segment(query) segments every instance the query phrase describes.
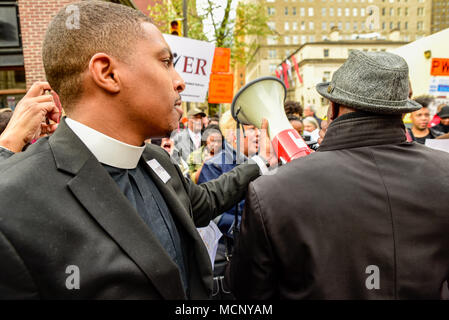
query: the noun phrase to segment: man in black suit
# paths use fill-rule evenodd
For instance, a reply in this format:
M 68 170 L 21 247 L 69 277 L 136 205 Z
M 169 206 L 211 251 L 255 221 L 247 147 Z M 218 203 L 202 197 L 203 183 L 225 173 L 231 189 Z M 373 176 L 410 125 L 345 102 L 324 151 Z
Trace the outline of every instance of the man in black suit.
M 173 67 L 172 54 L 162 35 L 148 17 L 127 7 L 100 1 L 87 1 L 72 4 L 79 12 L 80 21 L 73 21 L 72 10 L 62 9 L 48 26 L 43 48 L 43 59 L 47 78 L 51 86 L 59 95 L 67 116 L 51 137 L 41 139 L 25 152 L 16 154 L 0 164 L 0 298 L 24 299 L 204 299 L 210 297 L 212 285 L 212 270 L 207 251 L 196 229 L 209 224 L 210 220 L 235 205 L 244 195 L 249 182 L 259 176 L 259 167 L 255 164 L 244 164 L 217 180 L 198 186 L 183 177 L 178 167 L 173 165 L 167 152 L 157 146 L 143 144 L 145 139 L 165 135 L 176 127 L 182 112 L 180 94 L 185 85 Z

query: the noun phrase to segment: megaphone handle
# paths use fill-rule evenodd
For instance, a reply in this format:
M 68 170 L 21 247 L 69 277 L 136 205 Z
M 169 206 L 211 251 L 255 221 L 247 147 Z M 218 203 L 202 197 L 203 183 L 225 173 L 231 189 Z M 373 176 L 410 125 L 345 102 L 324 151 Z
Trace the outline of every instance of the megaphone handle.
M 288 129 L 283 131 L 282 131 L 277 135 L 274 138 L 272 142 L 277 154 L 279 160 L 286 162 L 305 156 L 309 155 L 312 151 L 307 145 L 295 129 Z

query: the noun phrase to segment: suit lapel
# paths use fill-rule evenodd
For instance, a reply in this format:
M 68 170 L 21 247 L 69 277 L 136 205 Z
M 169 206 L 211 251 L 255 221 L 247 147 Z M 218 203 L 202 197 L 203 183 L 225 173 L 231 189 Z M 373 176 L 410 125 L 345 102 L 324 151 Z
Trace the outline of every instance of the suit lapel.
M 144 166 L 164 198 L 168 206 L 173 217 L 193 240 L 194 246 L 194 251 L 196 256 L 195 261 L 190 261 L 191 264 L 200 271 L 200 274 L 204 276 L 201 280 L 204 286 L 210 290 L 212 285 L 211 278 L 203 275 L 212 275 L 212 269 L 209 258 L 209 255 L 203 241 L 196 228 L 190 215 L 188 210 L 181 202 L 178 195 L 172 185 L 172 179 L 176 179 L 175 175 L 177 175 L 176 169 L 174 169 L 173 176 L 165 184 L 148 165 Z M 155 157 L 156 153 L 150 151 L 143 154 L 144 161 L 147 162 L 155 158 L 165 170 L 169 172 L 168 165 L 173 166 L 173 164 L 169 164 L 160 157 Z
M 50 145 L 53 152 L 58 169 L 75 175 L 68 183 L 69 189 L 89 213 L 128 255 L 151 281 L 164 299 L 186 299 L 177 267 L 162 247 L 154 235 L 141 219 L 138 214 L 120 190 L 114 181 L 92 154 L 63 121 L 62 121 L 57 131 L 50 139 Z

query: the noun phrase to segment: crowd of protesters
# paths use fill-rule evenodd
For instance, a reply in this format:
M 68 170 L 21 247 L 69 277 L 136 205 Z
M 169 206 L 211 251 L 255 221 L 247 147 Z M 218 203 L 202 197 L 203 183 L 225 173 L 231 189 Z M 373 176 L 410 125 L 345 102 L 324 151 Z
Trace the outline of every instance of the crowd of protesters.
M 148 17 L 127 7 L 101 1 L 77 2 L 85 24 L 77 31 L 66 31 L 67 12 L 63 9 L 52 19 L 44 39 L 43 60 L 48 82 L 35 83 L 13 110 L 0 111 L 0 259 L 0 299 L 179 299 L 238 298 L 249 299 L 286 298 L 292 299 L 433 298 L 448 290 L 447 211 L 449 155 L 420 145 L 428 139 L 445 139 L 449 133 L 449 104 L 438 105 L 433 116 L 429 109 L 435 102 L 430 96 L 410 100 L 408 66 L 404 59 L 391 53 L 353 51 L 329 83 L 316 84 L 316 91 L 330 102 L 326 118 L 319 118 L 315 106 L 285 101 L 285 113 L 292 126 L 315 152 L 285 165 L 279 162 L 267 135 L 268 121 L 263 118 L 261 127 L 237 124 L 229 111 L 210 118 L 204 110 L 193 107 L 182 118 L 181 95 L 186 85 L 174 68 L 172 54 L 161 33 Z M 215 259 L 211 264 L 210 247 L 196 229 L 212 227 L 214 223 L 221 234 Z M 410 112 L 411 126 L 405 128 L 402 117 Z M 74 270 L 81 273 L 82 284 L 69 274 Z

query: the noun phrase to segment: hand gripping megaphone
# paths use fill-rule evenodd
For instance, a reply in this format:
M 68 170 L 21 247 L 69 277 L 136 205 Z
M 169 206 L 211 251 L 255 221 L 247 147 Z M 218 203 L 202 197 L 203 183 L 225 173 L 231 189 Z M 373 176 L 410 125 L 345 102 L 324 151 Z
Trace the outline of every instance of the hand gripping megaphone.
M 231 108 L 232 115 L 236 121 L 248 125 L 253 125 L 260 129 L 264 118 L 268 120 L 268 129 L 270 138 L 279 160 L 285 163 L 297 158 L 305 156 L 312 152 L 298 133 L 292 126 L 288 120 L 284 110 L 284 103 L 287 91 L 285 85 L 278 78 L 269 76 L 270 77 L 262 77 L 250 82 L 240 89 L 233 99 Z

